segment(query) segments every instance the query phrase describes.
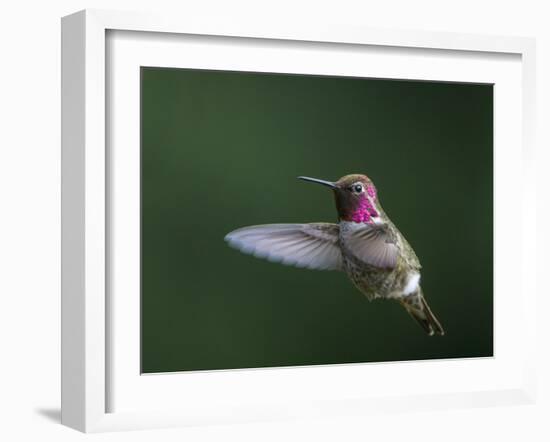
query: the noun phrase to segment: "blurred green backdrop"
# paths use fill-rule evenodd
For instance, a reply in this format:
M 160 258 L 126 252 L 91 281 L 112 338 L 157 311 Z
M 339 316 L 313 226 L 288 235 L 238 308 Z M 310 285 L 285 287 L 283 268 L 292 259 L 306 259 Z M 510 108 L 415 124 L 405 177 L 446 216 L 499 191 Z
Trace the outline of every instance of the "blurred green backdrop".
M 143 373 L 193 370 L 491 356 L 493 351 L 492 212 L 493 152 L 493 85 L 347 78 L 155 68 L 142 68 L 142 323 L 142 369 Z M 336 221 L 331 191 L 296 180 L 298 174 L 333 180 L 350 173 L 365 173 L 373 179 L 386 212 L 413 246 L 423 265 L 422 282 L 426 298 L 447 332 L 445 337 L 428 337 L 397 303 L 388 301 L 368 302 L 343 273 L 303 270 L 262 261 L 229 248 L 223 240 L 225 233 L 243 226 L 266 223 Z

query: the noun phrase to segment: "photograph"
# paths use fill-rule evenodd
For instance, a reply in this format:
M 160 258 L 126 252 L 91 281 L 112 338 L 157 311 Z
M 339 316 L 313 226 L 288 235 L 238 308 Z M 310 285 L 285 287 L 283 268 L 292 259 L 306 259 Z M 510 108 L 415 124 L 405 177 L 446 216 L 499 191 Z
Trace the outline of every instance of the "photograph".
M 211 70 L 142 66 L 140 74 L 141 188 L 141 374 L 197 371 L 493 357 L 493 84 L 282 73 Z

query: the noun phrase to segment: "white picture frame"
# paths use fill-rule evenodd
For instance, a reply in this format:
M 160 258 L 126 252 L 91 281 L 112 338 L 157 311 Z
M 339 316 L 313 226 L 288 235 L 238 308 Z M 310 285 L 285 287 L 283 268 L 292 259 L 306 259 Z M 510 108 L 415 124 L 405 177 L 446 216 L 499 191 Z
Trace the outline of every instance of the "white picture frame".
M 298 28 L 281 24 L 237 22 L 213 23 L 190 17 L 167 17 L 145 14 L 92 10 L 87 10 L 62 18 L 62 364 L 62 424 L 87 432 L 189 425 L 222 422 L 242 422 L 300 417 L 369 413 L 371 409 L 393 411 L 494 405 L 514 403 L 532 403 L 535 399 L 535 323 L 531 319 L 536 317 L 535 245 L 536 195 L 534 172 L 535 156 L 534 132 L 535 62 L 535 41 L 527 38 L 349 28 L 344 26 L 307 24 Z M 110 375 L 114 358 L 108 337 L 112 321 L 107 289 L 108 285 L 107 258 L 111 231 L 106 227 L 112 202 L 108 184 L 108 135 L 106 131 L 108 88 L 106 72 L 109 54 L 106 36 L 111 31 L 122 32 L 140 31 L 174 35 L 215 36 L 229 39 L 241 38 L 316 44 L 332 44 L 389 48 L 420 49 L 476 54 L 477 58 L 497 54 L 517 55 L 521 65 L 520 120 L 513 122 L 519 131 L 522 186 L 517 195 L 523 208 L 517 250 L 521 258 L 521 276 L 518 280 L 521 332 L 523 348 L 518 363 L 518 380 L 504 386 L 484 389 L 479 386 L 459 392 L 433 391 L 428 394 L 398 394 L 351 397 L 335 388 L 314 398 L 278 396 L 272 403 L 254 405 L 253 394 L 247 403 L 236 401 L 228 413 L 218 412 L 211 397 L 209 406 L 201 407 L 191 398 L 190 408 L 174 407 L 113 411 L 109 403 L 109 393 L 114 388 Z M 251 378 L 243 389 L 264 386 L 273 381 L 274 370 L 235 370 L 219 375 L 207 373 L 194 376 L 193 383 Z M 325 376 L 360 376 L 366 365 L 321 367 Z M 308 367 L 292 372 L 295 383 Z M 161 382 L 170 389 L 169 374 Z M 228 405 L 222 392 L 217 399 Z M 423 362 L 409 362 L 409 369 Z M 496 242 L 495 260 L 500 251 Z M 455 371 L 466 367 L 455 365 Z M 141 374 L 134 369 L 132 376 Z M 440 366 L 441 370 L 454 369 Z

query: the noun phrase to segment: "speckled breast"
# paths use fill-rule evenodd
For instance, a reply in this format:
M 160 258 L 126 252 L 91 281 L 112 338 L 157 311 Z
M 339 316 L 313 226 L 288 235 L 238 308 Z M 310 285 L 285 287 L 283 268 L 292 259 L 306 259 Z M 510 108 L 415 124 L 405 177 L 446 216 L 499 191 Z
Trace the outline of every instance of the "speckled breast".
M 391 270 L 378 268 L 361 261 L 349 252 L 346 246 L 346 240 L 353 229 L 359 227 L 350 223 L 340 223 L 340 245 L 342 252 L 344 270 L 357 288 L 368 297 L 369 300 L 380 298 L 396 298 L 401 297 L 409 279 L 412 270 L 405 262 L 401 255 L 398 259 L 397 267 Z

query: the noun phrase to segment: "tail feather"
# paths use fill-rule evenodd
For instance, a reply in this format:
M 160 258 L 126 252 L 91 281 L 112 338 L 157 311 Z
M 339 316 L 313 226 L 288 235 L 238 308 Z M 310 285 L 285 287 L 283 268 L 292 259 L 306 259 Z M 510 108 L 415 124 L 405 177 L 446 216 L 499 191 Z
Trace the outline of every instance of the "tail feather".
M 443 336 L 445 333 L 443 328 L 431 310 L 421 292 L 400 299 L 401 303 L 409 313 L 430 336 L 436 334 Z

